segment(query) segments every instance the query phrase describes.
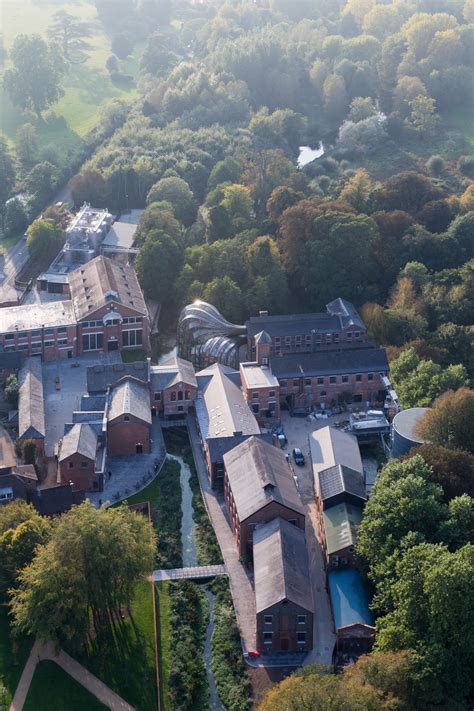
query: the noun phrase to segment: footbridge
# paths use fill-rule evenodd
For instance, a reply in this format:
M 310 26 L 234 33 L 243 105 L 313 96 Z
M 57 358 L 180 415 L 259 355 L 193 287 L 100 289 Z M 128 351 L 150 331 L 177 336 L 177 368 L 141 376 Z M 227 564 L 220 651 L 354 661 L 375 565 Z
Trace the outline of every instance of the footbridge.
M 194 580 L 209 579 L 218 576 L 228 576 L 226 565 L 209 565 L 207 566 L 200 566 L 169 569 L 156 570 L 153 572 L 152 579 L 156 582 L 160 582 L 170 580 L 181 580 L 185 579 Z

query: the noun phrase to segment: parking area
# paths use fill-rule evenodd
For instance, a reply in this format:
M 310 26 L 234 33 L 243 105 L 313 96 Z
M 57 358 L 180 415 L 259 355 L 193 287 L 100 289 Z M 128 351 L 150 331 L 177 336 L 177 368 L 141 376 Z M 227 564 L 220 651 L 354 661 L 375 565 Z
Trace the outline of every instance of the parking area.
M 45 443 L 45 455 L 51 458 L 54 454 L 54 447 L 62 436 L 64 431 L 64 424 L 71 421 L 73 411 L 80 409 L 81 396 L 86 393 L 86 370 L 87 366 L 109 363 L 121 362 L 121 354 L 117 352 L 88 354 L 72 359 L 65 359 L 43 364 L 43 378 L 46 434 Z
M 290 462 L 295 475 L 297 477 L 298 485 L 301 497 L 304 504 L 309 504 L 314 501 L 314 489 L 310 455 L 309 448 L 309 435 L 316 430 L 329 425 L 333 425 L 338 422 L 348 420 L 348 414 L 344 413 L 339 415 L 335 415 L 326 419 L 315 420 L 308 417 L 292 417 L 288 411 L 281 412 L 281 423 L 287 439 L 287 443 L 284 450 L 290 455 Z M 293 448 L 298 448 L 302 451 L 305 460 L 304 465 L 296 465 L 292 453 Z

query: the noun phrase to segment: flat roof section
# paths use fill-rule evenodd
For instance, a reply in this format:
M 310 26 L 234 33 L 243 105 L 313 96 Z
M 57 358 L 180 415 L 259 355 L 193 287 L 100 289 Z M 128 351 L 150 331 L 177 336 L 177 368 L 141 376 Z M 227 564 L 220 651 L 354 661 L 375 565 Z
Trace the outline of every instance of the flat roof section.
M 16 306 L 3 309 L 0 309 L 0 333 L 18 332 L 39 329 L 43 327 L 50 328 L 68 325 L 74 325 L 76 322 L 73 305 L 71 301 L 60 301 L 54 302 Z
M 248 388 L 270 387 L 279 388 L 279 381 L 268 366 L 262 366 L 252 363 L 242 363 L 240 366 L 242 373 Z
M 137 225 L 125 222 L 117 221 L 112 226 L 103 241 L 101 247 L 111 249 L 113 248 L 126 250 L 132 247 L 137 229 Z

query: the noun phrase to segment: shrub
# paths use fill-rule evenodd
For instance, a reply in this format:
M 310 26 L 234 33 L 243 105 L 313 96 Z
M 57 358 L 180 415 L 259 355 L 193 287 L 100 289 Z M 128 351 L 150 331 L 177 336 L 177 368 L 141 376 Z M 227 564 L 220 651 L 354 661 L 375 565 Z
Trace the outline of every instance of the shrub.
M 474 179 L 474 156 L 462 155 L 458 160 L 458 168 L 461 173 L 467 177 Z
M 429 173 L 437 178 L 445 169 L 445 162 L 443 158 L 439 155 L 432 155 L 426 163 L 426 167 Z

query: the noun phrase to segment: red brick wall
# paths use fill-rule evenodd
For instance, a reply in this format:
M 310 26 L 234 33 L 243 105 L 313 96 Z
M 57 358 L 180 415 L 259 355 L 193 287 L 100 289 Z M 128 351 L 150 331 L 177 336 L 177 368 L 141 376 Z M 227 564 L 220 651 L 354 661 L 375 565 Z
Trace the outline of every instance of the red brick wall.
M 120 417 L 107 423 L 107 448 L 109 456 L 123 456 L 136 454 L 136 445 L 139 443 L 143 445 L 143 453 L 146 454 L 150 452 L 150 428 L 148 424 L 130 416 L 130 421 L 125 421 L 123 416 Z
M 285 400 L 287 395 L 294 396 L 294 406 L 306 406 L 311 405 L 320 406 L 323 402 L 329 407 L 333 401 L 337 403 L 340 394 L 350 392 L 353 396 L 360 395 L 360 401 L 362 405 L 367 401 L 372 402 L 377 398 L 379 391 L 384 389 L 379 372 L 374 372 L 372 381 L 368 380 L 368 373 L 361 373 L 361 382 L 357 381 L 357 374 L 347 374 L 347 382 L 342 381 L 343 375 L 331 376 L 323 376 L 308 378 L 288 378 L 285 385 L 280 385 L 281 399 Z M 331 377 L 336 377 L 336 382 L 331 384 Z M 308 385 L 304 384 L 308 380 L 312 382 Z M 325 391 L 325 395 L 320 394 Z
M 197 391 L 197 387 L 186 385 L 183 383 L 177 383 L 177 384 L 163 391 L 161 400 L 163 410 L 165 415 L 186 415 L 193 406 L 196 398 Z M 179 393 L 183 393 L 183 399 L 179 401 Z M 172 399 L 174 394 L 175 400 Z
M 83 491 L 91 490 L 93 486 L 95 466 L 95 462 L 77 453 L 60 462 L 59 467 L 61 483 L 66 484 L 72 481 L 74 491 Z M 81 465 L 83 462 L 87 463 L 87 467 L 83 469 Z
M 275 605 L 257 614 L 256 624 L 257 636 L 257 649 L 261 652 L 298 651 L 310 651 L 313 646 L 313 614 L 291 602 L 286 602 Z M 264 644 L 264 632 L 271 633 L 271 644 Z M 297 632 L 305 633 L 305 643 L 298 643 Z M 298 615 L 302 615 L 307 618 L 303 624 L 298 624 Z M 265 623 L 265 616 L 272 616 L 271 622 Z

